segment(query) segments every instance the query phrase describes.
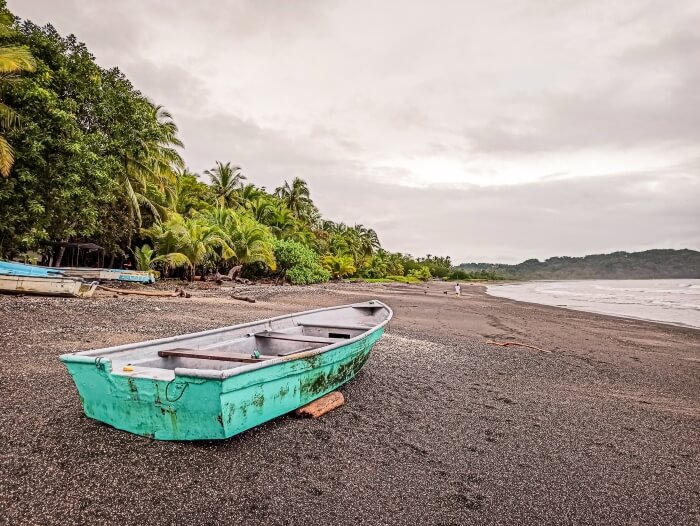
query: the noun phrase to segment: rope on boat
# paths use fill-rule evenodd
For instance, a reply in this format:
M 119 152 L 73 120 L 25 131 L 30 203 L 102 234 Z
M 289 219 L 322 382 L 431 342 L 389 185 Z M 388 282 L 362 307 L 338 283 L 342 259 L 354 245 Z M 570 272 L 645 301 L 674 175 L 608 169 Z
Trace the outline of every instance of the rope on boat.
M 495 345 L 504 347 L 509 346 L 515 346 L 529 348 L 541 352 L 546 353 L 551 355 L 552 351 L 547 350 L 531 345 L 523 343 L 517 342 L 499 342 L 491 340 L 487 340 L 486 343 L 491 345 Z
M 165 393 L 165 397 L 167 401 L 171 402 L 175 402 L 179 400 L 183 395 L 189 385 L 189 383 L 185 383 L 178 397 L 174 399 L 170 399 L 168 393 L 170 385 L 178 379 L 176 378 L 173 379 L 166 384 Z

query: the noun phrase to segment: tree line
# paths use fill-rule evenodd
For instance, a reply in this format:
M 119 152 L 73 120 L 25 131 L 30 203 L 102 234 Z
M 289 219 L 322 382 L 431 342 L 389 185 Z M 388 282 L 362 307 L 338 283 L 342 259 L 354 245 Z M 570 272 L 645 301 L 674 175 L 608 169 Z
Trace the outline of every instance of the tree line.
M 312 200 L 307 182 L 297 177 L 270 191 L 251 182 L 240 167 L 229 161 L 216 161 L 203 174 L 211 183 L 205 183 L 185 165 L 177 126 L 171 114 L 138 91 L 118 68 L 102 68 L 76 36 L 63 37 L 50 25 L 42 26 L 15 18 L 0 1 L 0 257 L 11 258 L 35 250 L 47 242 L 91 242 L 104 247 L 114 264 L 115 258 L 130 260 L 138 269 L 158 271 L 165 275 L 191 278 L 197 274 L 224 272 L 240 264 L 248 277 L 275 277 L 302 284 L 344 278 L 421 280 L 442 273 L 431 257 L 420 259 L 382 249 L 376 231 L 361 224 L 349 225 L 324 218 Z M 52 263 L 61 264 L 61 251 Z

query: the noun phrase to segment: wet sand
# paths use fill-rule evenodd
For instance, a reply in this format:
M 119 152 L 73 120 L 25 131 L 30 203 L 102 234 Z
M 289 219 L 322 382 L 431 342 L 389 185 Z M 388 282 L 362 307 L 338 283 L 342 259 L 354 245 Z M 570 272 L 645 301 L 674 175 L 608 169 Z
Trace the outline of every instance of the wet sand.
M 428 286 L 339 284 L 322 287 L 239 287 L 238 293 L 259 298 L 254 305 L 229 299 L 230 291 L 195 291 L 190 299 L 103 296 L 88 300 L 0 296 L 0 524 L 35 524 L 319 524 L 699 524 L 700 503 L 700 331 L 517 302 L 488 296 L 480 286 L 465 286 L 462 299 L 442 294 L 448 286 L 434 282 Z M 317 421 L 285 416 L 224 442 L 163 443 L 117 431 L 84 417 L 73 382 L 57 358 L 61 353 L 207 329 L 312 308 L 378 298 L 394 308 L 395 317 L 361 374 L 342 389 L 348 403 Z M 486 345 L 486 339 L 523 342 L 552 351 L 547 354 L 523 348 Z

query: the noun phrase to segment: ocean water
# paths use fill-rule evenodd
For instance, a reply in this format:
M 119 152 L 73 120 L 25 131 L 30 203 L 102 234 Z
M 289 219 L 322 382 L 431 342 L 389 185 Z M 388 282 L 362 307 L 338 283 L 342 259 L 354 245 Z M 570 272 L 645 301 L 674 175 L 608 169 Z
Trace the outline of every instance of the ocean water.
M 700 328 L 700 279 L 665 279 L 663 280 L 591 280 L 569 281 L 537 281 L 514 284 L 494 285 L 488 287 L 488 294 L 515 300 L 630 318 L 648 320 Z

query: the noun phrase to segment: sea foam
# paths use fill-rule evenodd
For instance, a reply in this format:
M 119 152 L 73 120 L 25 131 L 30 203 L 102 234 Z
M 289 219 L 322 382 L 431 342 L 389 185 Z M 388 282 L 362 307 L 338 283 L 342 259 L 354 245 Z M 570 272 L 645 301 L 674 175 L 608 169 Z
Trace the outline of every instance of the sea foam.
M 694 279 L 673 280 L 588 280 L 566 281 L 535 281 L 521 283 L 489 286 L 487 291 L 490 295 L 528 302 L 631 318 L 647 320 L 700 328 L 700 280 Z

